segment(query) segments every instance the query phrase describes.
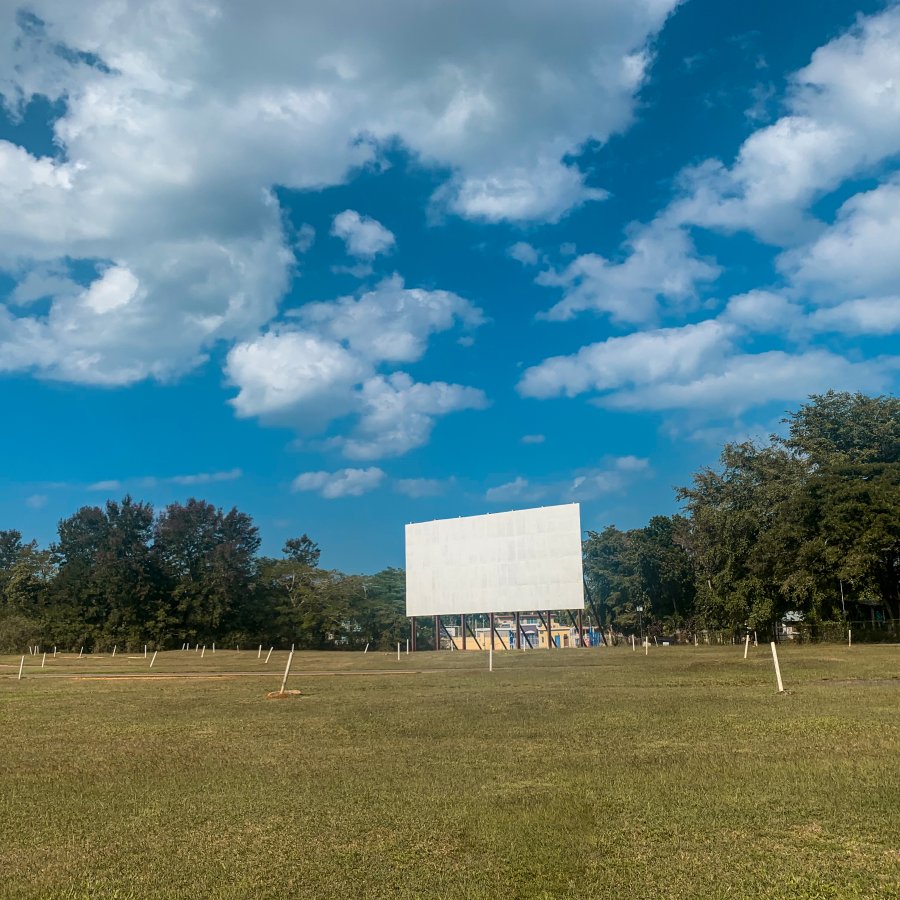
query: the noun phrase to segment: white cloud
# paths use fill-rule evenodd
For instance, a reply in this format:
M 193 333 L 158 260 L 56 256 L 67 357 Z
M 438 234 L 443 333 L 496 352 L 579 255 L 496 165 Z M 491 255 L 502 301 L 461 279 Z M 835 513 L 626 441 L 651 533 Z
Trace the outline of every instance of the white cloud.
M 389 252 L 395 246 L 395 235 L 376 220 L 367 216 L 361 216 L 356 210 L 348 209 L 334 216 L 330 233 L 344 241 L 347 251 L 352 256 L 371 259 L 377 255 Z
M 383 374 L 377 370 L 386 365 L 418 361 L 424 354 L 430 337 L 459 323 L 472 328 L 484 321 L 480 310 L 453 293 L 405 288 L 396 276 L 358 298 L 345 297 L 330 303 L 312 303 L 292 312 L 297 326 L 282 326 L 252 340 L 238 344 L 228 354 L 226 369 L 229 380 L 240 389 L 232 402 L 239 416 L 259 416 L 263 421 L 288 425 L 304 431 L 319 431 L 335 419 L 351 413 L 358 418 L 350 436 L 331 440 L 350 459 L 367 459 L 399 455 L 428 441 L 436 417 L 460 410 L 483 408 L 488 401 L 479 389 L 444 382 L 418 383 L 402 372 Z
M 0 8 L 0 90 L 7 105 L 20 111 L 37 94 L 66 105 L 53 126 L 58 158 L 39 158 L 0 140 L 0 265 L 20 278 L 48 265 L 64 270 L 68 260 L 105 269 L 75 304 L 69 283 L 53 286 L 50 314 L 17 316 L 4 309 L 0 330 L 0 369 L 92 384 L 127 384 L 144 378 L 171 379 L 199 364 L 217 342 L 244 341 L 273 318 L 292 275 L 295 254 L 307 250 L 313 233 L 286 234 L 274 188 L 309 191 L 337 185 L 399 143 L 424 165 L 451 173 L 442 197 L 449 210 L 483 220 L 557 219 L 573 206 L 601 195 L 566 158 L 590 140 L 602 141 L 628 127 L 649 60 L 646 48 L 678 0 L 536 3 L 500 6 L 467 0 L 452 4 L 365 3 L 358 0 L 280 6 L 276 18 L 237 0 L 72 3 L 64 0 L 31 0 L 27 13 L 11 2 Z M 34 284 L 18 297 L 33 296 Z
M 441 382 L 429 383 L 416 383 L 407 374 L 398 372 L 388 377 L 376 376 L 363 385 L 360 398 L 362 411 L 354 433 L 338 442 L 346 456 L 351 459 L 364 460 L 401 455 L 428 442 L 436 418 L 451 412 L 469 409 L 483 409 L 488 403 L 482 391 L 469 387 Z
M 206 472 L 185 475 L 173 476 L 164 480 L 175 484 L 188 486 L 223 482 L 236 480 L 242 477 L 243 473 L 240 468 L 234 468 L 226 471 Z
M 541 434 L 527 434 L 522 436 L 521 441 L 524 444 L 540 444 L 545 442 L 545 435 Z
M 226 371 L 230 382 L 238 386 L 240 392 L 231 402 L 240 417 L 258 416 L 265 421 L 292 421 L 298 417 L 311 423 L 315 427 L 349 411 L 353 403 L 352 393 L 354 386 L 368 374 L 369 366 L 338 342 L 307 331 L 295 331 L 279 328 L 246 342 L 238 344 L 228 353 Z
M 726 356 L 731 347 L 732 327 L 714 320 L 709 320 L 695 325 L 633 333 L 586 346 L 573 355 L 553 357 L 525 371 L 517 389 L 525 397 L 547 398 L 560 395 L 573 396 L 589 391 L 601 391 L 619 388 L 628 384 L 643 385 L 690 378 Z
M 29 508 L 37 510 L 42 509 L 47 505 L 49 499 L 46 494 L 34 494 L 29 496 L 25 499 L 25 503 Z
M 537 264 L 539 260 L 539 255 L 535 247 L 528 243 L 523 241 L 519 241 L 510 246 L 507 252 L 510 257 L 524 265 L 529 266 L 533 266 Z
M 684 229 L 673 226 L 662 217 L 645 226 L 632 226 L 625 245 L 626 255 L 622 261 L 611 261 L 596 254 L 585 254 L 578 257 L 560 272 L 549 271 L 541 274 L 537 280 L 541 285 L 563 287 L 564 298 L 554 305 L 544 317 L 553 320 L 569 320 L 577 313 L 588 310 L 608 313 L 616 322 L 643 323 L 653 321 L 657 316 L 660 304 L 681 305 L 696 298 L 696 284 L 711 281 L 717 277 L 719 270 L 713 263 L 697 258 L 692 242 Z
M 820 393 L 828 389 L 855 391 L 881 391 L 889 382 L 897 361 L 887 360 L 855 363 L 827 350 L 812 350 L 793 354 L 779 351 L 734 355 L 688 379 L 629 386 L 605 396 L 598 401 L 604 406 L 618 409 L 647 410 L 699 409 L 736 415 L 751 408 L 775 401 L 796 402 L 804 400 L 812 393 Z
M 518 475 L 514 480 L 488 489 L 484 498 L 491 503 L 530 503 L 544 499 L 563 502 L 592 500 L 607 494 L 621 492 L 640 478 L 651 473 L 648 459 L 629 455 L 621 457 L 607 457 L 599 466 L 580 469 L 564 480 L 552 480 L 536 483 Z
M 359 496 L 376 488 L 384 478 L 385 472 L 376 466 L 363 469 L 346 468 L 334 472 L 318 471 L 302 473 L 295 478 L 292 484 L 293 491 L 312 491 L 317 492 L 326 499 L 332 499 L 349 496 Z
M 835 306 L 816 310 L 809 317 L 808 323 L 811 330 L 837 332 L 848 335 L 886 335 L 900 332 L 900 296 L 896 295 L 888 297 L 866 298 L 846 301 Z
M 800 290 L 822 303 L 830 303 L 837 299 L 870 295 L 881 296 L 895 293 L 900 282 L 900 255 L 897 251 L 897 236 L 900 231 L 900 177 L 895 176 L 875 189 L 857 194 L 845 202 L 838 212 L 835 222 L 810 243 L 782 254 L 778 266 Z
M 336 341 L 343 342 L 359 357 L 375 362 L 412 362 L 421 358 L 425 352 L 428 340 L 433 334 L 448 330 L 458 323 L 468 328 L 478 327 L 485 321 L 481 311 L 466 300 L 453 293 L 439 290 L 431 291 L 405 287 L 402 279 L 395 275 L 358 298 L 348 296 L 329 303 L 310 303 L 293 312 L 293 316 L 305 326 Z
M 579 471 L 564 488 L 562 494 L 563 499 L 589 501 L 608 494 L 622 492 L 641 475 L 650 471 L 649 460 L 633 456 L 610 459 L 604 466 Z
M 88 486 L 88 490 L 101 492 L 108 491 L 118 491 L 123 487 L 122 482 L 112 479 L 96 481 Z
M 518 476 L 512 481 L 487 489 L 485 499 L 492 503 L 536 502 L 547 495 L 548 490 L 545 486 L 532 484 L 525 478 Z
M 734 307 L 729 306 L 720 318 L 680 327 L 635 333 L 590 345 L 571 355 L 551 358 L 525 371 L 517 389 L 523 396 L 541 398 L 594 393 L 597 404 L 610 408 L 633 410 L 699 409 L 712 413 L 739 414 L 747 409 L 773 401 L 797 401 L 827 389 L 863 391 L 884 389 L 900 364 L 900 357 L 889 357 L 858 363 L 829 351 L 817 349 L 796 352 L 774 351 L 744 354 L 736 345 L 743 332 L 733 322 L 735 308 L 743 313 L 736 317 L 743 327 L 761 331 L 772 327 L 765 306 L 773 297 L 743 295 Z M 747 309 L 755 304 L 765 312 Z
M 126 490 L 133 487 L 142 488 L 152 488 L 162 485 L 196 486 L 237 480 L 243 476 L 241 468 L 234 468 L 229 470 L 170 476 L 148 476 L 118 479 L 110 479 L 98 481 L 88 485 L 87 490 L 91 491 L 106 492 Z
M 605 199 L 609 194 L 605 190 L 587 187 L 584 182 L 584 176 L 576 167 L 565 165 L 554 159 L 544 159 L 529 167 L 515 167 L 483 177 L 470 176 L 447 185 L 448 190 L 439 193 L 438 198 L 446 200 L 453 211 L 465 217 L 495 223 L 507 220 L 517 221 L 544 220 L 555 222 L 572 209 L 588 201 Z
M 781 294 L 764 290 L 754 290 L 730 298 L 721 319 L 754 333 L 785 333 L 798 324 L 803 315 L 803 307 Z
M 394 483 L 395 490 L 406 495 L 414 499 L 437 496 L 444 492 L 446 488 L 446 483 L 440 480 L 424 478 L 411 478 L 407 479 L 397 479 Z
M 839 186 L 846 178 L 868 171 L 900 150 L 900 7 L 892 6 L 880 14 L 860 19 L 856 27 L 815 51 L 809 65 L 794 75 L 787 115 L 747 138 L 730 168 L 711 160 L 683 174 L 687 196 L 673 207 L 672 214 L 678 220 L 721 229 L 749 229 L 769 242 L 789 244 L 812 237 L 817 226 L 806 215 L 812 201 Z

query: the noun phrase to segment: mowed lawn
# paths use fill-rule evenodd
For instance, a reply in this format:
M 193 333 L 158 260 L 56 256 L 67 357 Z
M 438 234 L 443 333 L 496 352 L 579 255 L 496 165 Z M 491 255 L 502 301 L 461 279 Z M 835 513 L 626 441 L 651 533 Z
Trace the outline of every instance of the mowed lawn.
M 787 694 L 777 695 L 769 648 L 715 647 L 651 647 L 649 657 L 628 648 L 496 653 L 493 674 L 484 653 L 353 654 L 297 653 L 289 686 L 304 691 L 298 700 L 266 701 L 265 693 L 279 686 L 287 654 L 275 653 L 267 666 L 252 652 L 161 653 L 155 665 L 129 654 L 84 659 L 27 657 L 24 679 L 15 680 L 19 657 L 0 657 L 0 894 L 4 897 L 592 898 L 747 897 L 900 897 L 900 646 L 782 646 L 779 650 Z M 77 678 L 70 673 L 160 673 L 262 672 L 218 678 Z

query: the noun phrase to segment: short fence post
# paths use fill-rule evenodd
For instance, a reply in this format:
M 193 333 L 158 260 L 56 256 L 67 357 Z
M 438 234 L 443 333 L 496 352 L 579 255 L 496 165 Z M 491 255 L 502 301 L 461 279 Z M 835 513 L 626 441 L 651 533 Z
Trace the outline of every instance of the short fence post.
M 270 650 L 268 652 L 265 662 L 267 664 L 272 653 L 274 648 L 270 646 Z
M 747 659 L 749 646 L 749 633 L 748 633 L 745 638 L 744 660 L 745 659 Z
M 771 642 L 771 648 L 776 675 L 777 687 L 779 693 L 784 692 L 784 690 L 777 653 L 776 645 L 775 642 Z
M 149 668 L 152 668 L 154 663 L 157 656 L 158 650 L 155 650 L 152 658 L 150 662 Z
M 25 654 L 21 658 L 20 665 L 18 673 L 18 677 L 17 680 L 21 680 L 22 676 L 25 659 Z
M 293 655 L 294 651 L 292 649 L 288 657 L 287 663 L 282 682 L 280 692 L 282 695 L 285 691 L 285 687 L 292 662 Z

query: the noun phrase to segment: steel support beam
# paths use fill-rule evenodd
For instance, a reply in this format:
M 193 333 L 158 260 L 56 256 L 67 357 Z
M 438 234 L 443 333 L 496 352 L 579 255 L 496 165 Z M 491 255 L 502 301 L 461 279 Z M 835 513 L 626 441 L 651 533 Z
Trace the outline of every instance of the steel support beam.
M 411 617 L 411 626 L 410 649 L 414 653 L 416 650 L 416 642 L 417 628 L 416 617 Z
M 467 649 L 466 643 L 467 641 L 466 632 L 466 618 L 465 614 L 461 614 L 461 627 L 462 643 L 461 647 L 463 651 Z

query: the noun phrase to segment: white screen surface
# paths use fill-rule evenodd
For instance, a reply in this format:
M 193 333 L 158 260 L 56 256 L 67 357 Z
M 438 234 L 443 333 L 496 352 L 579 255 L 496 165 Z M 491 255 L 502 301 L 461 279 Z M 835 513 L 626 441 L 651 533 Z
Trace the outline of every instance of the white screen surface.
M 508 612 L 584 608 L 580 506 L 571 504 L 412 524 L 406 525 L 406 610 L 408 616 L 423 616 L 491 612 Z

